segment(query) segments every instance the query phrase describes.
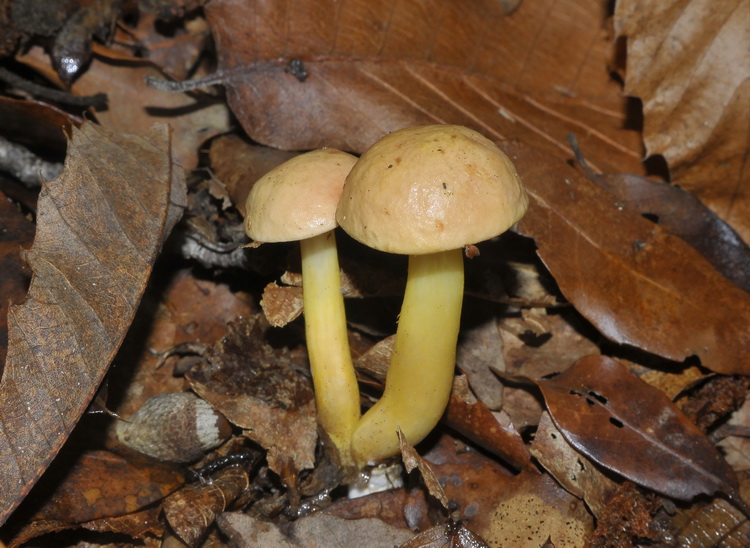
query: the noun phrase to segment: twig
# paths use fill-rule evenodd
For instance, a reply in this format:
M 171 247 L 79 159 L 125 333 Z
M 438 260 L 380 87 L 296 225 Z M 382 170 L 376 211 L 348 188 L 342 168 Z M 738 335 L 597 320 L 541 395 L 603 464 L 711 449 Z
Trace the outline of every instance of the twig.
M 99 93 L 91 96 L 76 96 L 64 91 L 57 90 L 40 85 L 29 81 L 12 72 L 4 67 L 0 67 L 0 81 L 27 92 L 35 97 L 60 104 L 81 107 L 93 107 L 99 110 L 103 110 L 107 108 L 107 95 L 103 93 Z
M 63 165 L 59 163 L 48 162 L 43 160 L 21 145 L 9 141 L 0 136 L 0 170 L 9 173 L 30 188 L 41 188 L 42 181 L 55 179 L 62 171 Z

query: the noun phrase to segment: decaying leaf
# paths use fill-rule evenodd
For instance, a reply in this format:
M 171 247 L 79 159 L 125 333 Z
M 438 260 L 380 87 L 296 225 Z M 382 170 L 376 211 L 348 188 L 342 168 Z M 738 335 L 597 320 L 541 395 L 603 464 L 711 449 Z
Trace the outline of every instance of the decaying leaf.
M 25 258 L 35 274 L 25 303 L 11 308 L 8 314 L 9 342 L 6 365 L 0 386 L 0 519 L 5 519 L 25 495 L 57 453 L 92 398 L 133 317 L 155 259 L 163 241 L 185 206 L 185 189 L 181 170 L 173 164 L 170 150 L 172 133 L 163 125 L 137 136 L 113 132 L 88 123 L 79 130 L 73 130 L 64 174 L 45 185 L 39 199 L 36 238 Z
M 225 469 L 216 474 L 210 482 L 198 483 L 185 488 L 173 494 L 164 501 L 164 513 L 170 525 L 176 534 L 190 546 L 194 546 L 219 514 L 228 508 L 232 503 L 249 485 L 248 473 L 242 468 L 234 466 Z
M 530 195 L 529 209 L 519 225 L 523 233 L 534 238 L 540 256 L 555 278 L 567 299 L 608 338 L 618 343 L 631 345 L 672 360 L 681 361 L 696 354 L 704 366 L 721 373 L 750 373 L 750 333 L 745 327 L 750 324 L 750 295 L 723 277 L 693 248 L 631 210 L 618 206 L 612 196 L 568 167 L 523 145 L 509 144 L 502 147 L 515 163 Z
M 656 222 L 670 232 L 684 240 L 697 250 L 722 274 L 746 291 L 750 291 L 750 246 L 743 241 L 737 232 L 700 201 L 695 195 L 677 186 L 633 175 L 604 175 L 586 174 L 598 184 L 614 195 L 618 200 Z
M 175 469 L 159 463 L 127 459 L 106 451 L 90 451 L 81 456 L 67 473 L 65 480 L 58 486 L 47 502 L 36 514 L 34 520 L 55 520 L 73 524 L 77 524 L 107 517 L 114 517 L 135 512 L 162 499 L 174 491 L 184 483 L 184 476 Z
M 617 361 L 604 356 L 589 356 L 583 358 L 555 377 L 535 381 L 543 393 L 551 417 L 567 441 L 577 450 L 607 469 L 611 470 L 638 484 L 679 500 L 690 500 L 701 494 L 712 495 L 719 491 L 737 499 L 737 479 L 733 471 L 700 429 L 690 422 L 664 394 L 639 379 Z
M 248 437 L 269 451 L 267 457 L 270 468 L 287 481 L 294 483 L 297 474 L 304 469 L 312 468 L 315 462 L 317 432 L 314 395 L 311 380 L 297 370 L 287 351 L 274 349 L 264 341 L 264 328 L 258 315 L 245 318 L 239 318 L 230 324 L 227 336 L 207 350 L 204 362 L 190 370 L 187 376 L 193 389 L 231 422 L 243 428 Z
M 747 113 L 750 96 L 750 39 L 747 0 L 726 0 L 718 3 L 686 0 L 669 0 L 656 3 L 642 0 L 621 0 L 616 3 L 615 28 L 618 35 L 627 37 L 627 70 L 625 76 L 625 93 L 642 99 L 645 122 L 643 137 L 649 154 L 663 154 L 669 165 L 673 182 L 697 194 L 742 235 L 746 242 L 750 241 L 750 187 L 747 176 L 748 155 L 750 150 L 750 118 Z

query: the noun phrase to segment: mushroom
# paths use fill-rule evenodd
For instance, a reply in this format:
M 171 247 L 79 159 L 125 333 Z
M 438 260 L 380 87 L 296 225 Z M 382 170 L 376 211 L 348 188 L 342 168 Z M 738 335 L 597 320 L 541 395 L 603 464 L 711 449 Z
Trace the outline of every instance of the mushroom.
M 300 241 L 303 293 L 303 306 L 307 347 L 315 393 L 318 422 L 338 450 L 342 465 L 351 465 L 350 443 L 352 434 L 360 417 L 359 391 L 348 342 L 343 297 L 341 293 L 339 268 L 334 230 L 336 226 L 335 211 L 346 176 L 357 160 L 354 156 L 335 149 L 320 149 L 300 155 L 278 166 L 258 180 L 249 193 L 246 204 L 245 230 L 249 237 L 258 242 L 275 242 Z
M 437 424 L 449 400 L 454 374 L 456 349 L 463 296 L 463 247 L 502 234 L 520 219 L 526 210 L 528 198 L 512 163 L 493 142 L 467 127 L 449 125 L 434 125 L 404 129 L 387 135 L 365 152 L 348 175 L 336 214 L 340 226 L 355 239 L 368 246 L 386 252 L 409 255 L 407 281 L 391 360 L 382 397 L 361 419 L 352 439 L 352 450 L 355 461 L 360 465 L 399 454 L 397 430 L 401 430 L 412 445 L 422 440 Z

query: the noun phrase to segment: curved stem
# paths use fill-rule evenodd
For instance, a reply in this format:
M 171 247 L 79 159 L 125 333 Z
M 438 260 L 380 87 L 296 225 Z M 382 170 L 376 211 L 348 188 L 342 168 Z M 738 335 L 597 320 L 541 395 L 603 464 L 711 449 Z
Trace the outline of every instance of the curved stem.
M 418 443 L 433 429 L 442 415 L 449 400 L 454 376 L 456 349 L 463 296 L 463 264 L 462 249 L 427 255 L 410 256 L 407 283 L 392 357 L 386 379 L 386 386 L 382 398 L 362 417 L 352 439 L 352 450 L 358 465 L 398 454 L 399 450 L 397 431 L 399 427 L 412 445 Z
M 360 416 L 359 390 L 348 344 L 344 303 L 340 288 L 340 277 L 335 236 L 333 230 L 323 234 L 300 242 L 301 248 L 304 313 L 307 346 L 315 392 L 318 422 L 338 449 L 343 465 L 351 464 L 351 438 Z

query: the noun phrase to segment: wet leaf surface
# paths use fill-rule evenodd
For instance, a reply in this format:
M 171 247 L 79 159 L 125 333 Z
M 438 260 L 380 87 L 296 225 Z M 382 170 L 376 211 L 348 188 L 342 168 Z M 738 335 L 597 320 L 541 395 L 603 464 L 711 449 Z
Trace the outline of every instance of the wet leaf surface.
M 693 355 L 700 357 L 702 365 L 721 373 L 748 373 L 750 369 L 747 350 L 750 345 L 750 335 L 744 327 L 750 324 L 750 295 L 724 278 L 694 249 L 629 209 L 619 207 L 608 193 L 569 168 L 550 161 L 537 152 L 521 145 L 505 145 L 505 149 L 517 165 L 531 198 L 530 208 L 519 226 L 523 233 L 534 238 L 540 256 L 555 278 L 567 299 L 608 338 L 616 343 L 631 345 L 672 360 L 681 361 Z
M 54 457 L 93 396 L 132 319 L 161 244 L 184 207 L 184 184 L 170 158 L 170 134 L 166 128 L 157 128 L 139 137 L 116 134 L 89 124 L 74 132 L 64 174 L 46 185 L 39 199 L 36 240 L 24 257 L 35 274 L 25 303 L 11 308 L 8 315 L 9 343 L 6 364 L 0 387 L 0 415 L 3 425 L 0 437 L 0 469 L 2 473 L 2 518 L 7 517 Z M 108 214 L 92 218 L 86 212 L 94 209 Z
M 702 432 L 661 392 L 644 383 L 616 361 L 604 356 L 589 356 L 582 359 L 555 377 L 536 381 L 543 393 L 551 417 L 568 442 L 576 449 L 596 462 L 638 484 L 679 500 L 689 500 L 700 494 L 712 495 L 718 491 L 737 498 L 737 480 L 731 468 Z

